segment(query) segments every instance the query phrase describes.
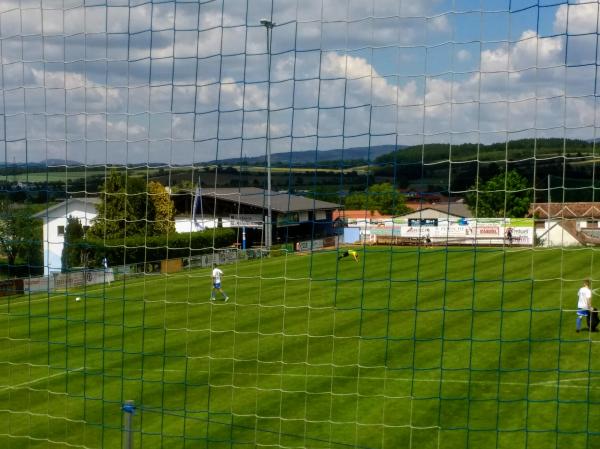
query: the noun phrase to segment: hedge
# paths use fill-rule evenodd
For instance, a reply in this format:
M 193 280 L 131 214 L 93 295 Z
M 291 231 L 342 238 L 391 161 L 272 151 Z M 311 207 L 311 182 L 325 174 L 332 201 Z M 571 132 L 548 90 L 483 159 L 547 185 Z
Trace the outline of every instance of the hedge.
M 44 265 L 30 265 L 23 263 L 17 263 L 14 265 L 10 265 L 6 263 L 0 263 L 0 279 L 7 278 L 15 278 L 13 277 L 22 278 L 41 276 L 44 274 Z
M 106 256 L 111 265 L 130 264 L 176 258 L 182 258 L 212 252 L 213 248 L 221 248 L 230 246 L 236 242 L 236 230 L 231 228 L 217 228 L 198 232 L 188 233 L 172 233 L 167 235 L 153 236 L 136 235 L 118 239 L 106 239 L 89 238 L 84 242 L 79 242 L 89 250 L 88 261 L 88 266 L 101 266 L 102 258 Z

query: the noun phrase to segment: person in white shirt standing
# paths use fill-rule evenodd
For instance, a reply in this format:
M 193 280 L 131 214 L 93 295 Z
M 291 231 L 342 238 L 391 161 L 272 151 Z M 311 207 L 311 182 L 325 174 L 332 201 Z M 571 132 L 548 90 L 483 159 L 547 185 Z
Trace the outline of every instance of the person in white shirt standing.
M 585 280 L 582 287 L 578 291 L 578 305 L 576 325 L 576 332 L 580 332 L 582 319 L 585 317 L 589 320 L 590 313 L 593 309 L 592 302 L 592 292 L 590 288 L 590 280 Z
M 211 300 L 215 300 L 215 291 L 219 291 L 224 297 L 225 302 L 227 302 L 229 298 L 227 294 L 224 291 L 221 286 L 221 276 L 223 275 L 223 271 L 218 268 L 216 263 L 212 272 L 212 277 L 213 287 L 211 293 Z
M 105 282 L 107 282 L 109 286 L 111 285 L 110 278 L 108 275 L 109 266 L 108 265 L 108 260 L 106 256 L 104 256 L 102 260 L 102 266 L 104 270 L 104 274 Z

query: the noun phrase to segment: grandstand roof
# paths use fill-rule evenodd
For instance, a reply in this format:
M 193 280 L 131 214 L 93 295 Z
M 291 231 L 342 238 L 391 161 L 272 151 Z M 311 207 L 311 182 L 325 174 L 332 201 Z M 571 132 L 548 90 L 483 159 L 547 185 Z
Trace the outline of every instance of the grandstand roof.
M 205 198 L 218 198 L 216 199 L 267 209 L 267 190 L 259 188 L 249 187 L 242 188 L 202 188 L 201 194 Z M 333 210 L 339 208 L 339 204 L 314 199 L 302 196 L 295 195 L 288 192 L 279 192 L 271 191 L 271 210 L 282 213 L 303 211 L 322 210 Z

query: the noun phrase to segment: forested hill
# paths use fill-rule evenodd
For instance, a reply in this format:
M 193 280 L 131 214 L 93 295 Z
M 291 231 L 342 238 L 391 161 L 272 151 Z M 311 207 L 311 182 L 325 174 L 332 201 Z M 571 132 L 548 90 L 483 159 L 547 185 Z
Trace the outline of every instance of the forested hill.
M 550 182 L 552 198 L 557 200 L 582 201 L 598 200 L 596 191 L 600 186 L 600 165 L 597 153 L 599 152 L 594 143 L 582 140 L 549 138 L 551 139 L 525 139 L 487 145 L 465 144 L 451 146 L 447 144 L 430 144 L 410 147 L 378 157 L 373 165 L 376 178 L 391 180 L 403 186 L 416 186 L 432 191 L 449 191 L 461 195 L 476 185 L 477 178 L 485 181 L 505 170 L 515 170 L 528 179 L 529 185 L 536 190 L 536 200 L 546 200 L 548 193 L 548 182 Z
M 382 155 L 392 152 L 397 148 L 404 148 L 400 146 L 390 145 L 382 145 L 378 146 L 350 148 L 346 149 L 321 150 L 317 151 L 313 150 L 298 151 L 279 153 L 274 153 L 270 156 L 272 165 L 297 166 L 311 166 L 325 162 L 338 161 L 359 161 L 363 163 L 370 161 Z M 264 154 L 260 156 L 239 158 L 222 159 L 209 162 L 212 164 L 226 164 L 235 165 L 239 164 L 256 165 L 262 165 L 266 162 Z
M 399 164 L 412 163 L 432 163 L 449 160 L 458 162 L 473 161 L 502 162 L 506 160 L 515 161 L 532 158 L 545 158 L 553 156 L 564 156 L 573 158 L 593 155 L 595 144 L 584 140 L 551 138 L 547 139 L 524 139 L 486 145 L 470 143 L 450 146 L 449 144 L 431 144 L 412 146 L 382 155 L 376 158 L 376 163 L 381 164 L 395 163 Z

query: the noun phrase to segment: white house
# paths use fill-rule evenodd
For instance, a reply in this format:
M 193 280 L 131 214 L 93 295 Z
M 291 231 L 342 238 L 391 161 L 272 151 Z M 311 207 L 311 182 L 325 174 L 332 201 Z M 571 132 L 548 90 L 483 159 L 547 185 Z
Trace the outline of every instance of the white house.
M 34 217 L 43 220 L 44 270 L 44 275 L 61 270 L 61 259 L 64 242 L 64 235 L 68 217 L 79 218 L 84 229 L 92 225 L 92 221 L 97 215 L 96 206 L 101 201 L 97 198 L 73 198 L 51 207 L 34 215 Z

